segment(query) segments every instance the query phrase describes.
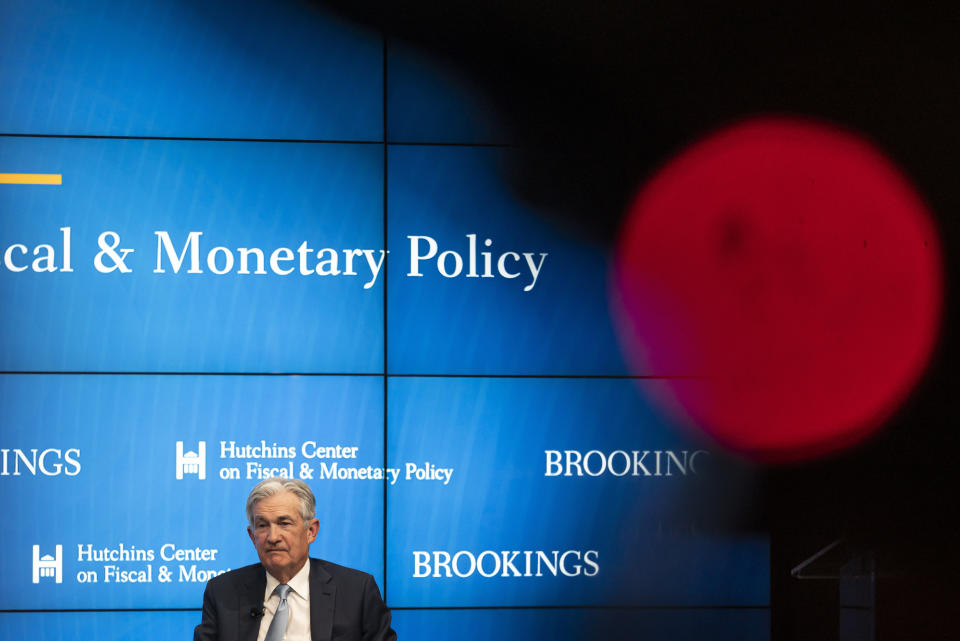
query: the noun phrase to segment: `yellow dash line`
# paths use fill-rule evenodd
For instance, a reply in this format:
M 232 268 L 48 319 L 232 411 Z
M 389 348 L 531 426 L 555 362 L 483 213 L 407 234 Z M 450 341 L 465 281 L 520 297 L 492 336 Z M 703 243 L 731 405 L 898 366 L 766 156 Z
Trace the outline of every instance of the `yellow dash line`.
M 50 185 L 62 185 L 62 174 L 39 174 L 17 173 L 0 173 L 0 184 L 27 184 Z

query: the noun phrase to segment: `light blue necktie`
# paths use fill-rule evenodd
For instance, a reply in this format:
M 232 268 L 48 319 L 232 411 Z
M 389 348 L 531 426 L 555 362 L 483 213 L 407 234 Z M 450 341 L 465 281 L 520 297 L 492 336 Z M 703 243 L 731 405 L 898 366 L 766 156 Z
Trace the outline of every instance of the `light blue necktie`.
M 287 596 L 292 587 L 286 584 L 279 584 L 275 590 L 280 598 L 279 604 L 266 634 L 265 641 L 282 641 L 284 636 L 289 616 L 289 609 L 287 600 Z

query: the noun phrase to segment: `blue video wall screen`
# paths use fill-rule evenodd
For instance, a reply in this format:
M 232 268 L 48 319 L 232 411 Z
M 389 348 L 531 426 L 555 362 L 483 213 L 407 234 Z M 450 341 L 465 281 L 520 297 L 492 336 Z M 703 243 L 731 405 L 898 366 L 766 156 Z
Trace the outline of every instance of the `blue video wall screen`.
M 383 151 L 368 145 L 334 145 L 182 141 L 10 139 L 0 143 L 0 163 L 29 177 L 57 176 L 54 184 L 3 184 L 0 199 L 5 215 L 0 238 L 0 271 L 9 313 L 0 318 L 0 367 L 7 371 L 379 373 L 384 369 L 384 282 L 390 277 L 391 373 L 592 373 L 625 371 L 607 314 L 604 260 L 595 250 L 581 249 L 493 188 L 497 152 L 484 149 L 391 150 L 390 237 L 384 242 Z
M 701 527 L 700 507 L 686 500 L 698 484 L 724 484 L 715 446 L 684 431 L 650 406 L 644 391 L 656 381 L 629 378 L 678 372 L 630 371 L 622 356 L 609 311 L 607 256 L 516 197 L 499 170 L 512 150 L 472 144 L 507 140 L 467 82 L 428 56 L 306 3 L 138 2 L 101 3 L 85 0 L 39 4 L 0 0 L 0 87 L 0 296 L 0 492 L 15 521 L 0 559 L 0 626 L 10 638 L 167 639 L 191 634 L 207 578 L 257 561 L 242 508 L 252 485 L 273 474 L 307 481 L 316 493 L 320 528 L 313 555 L 373 573 L 394 615 L 400 638 L 671 638 L 765 639 L 769 636 L 769 543 L 765 536 L 721 536 Z
M 710 450 L 666 427 L 634 391 L 630 380 L 535 380 L 402 378 L 389 380 L 386 443 L 383 435 L 383 378 L 350 376 L 32 375 L 0 376 L 0 417 L 6 430 L 0 470 L 9 507 L 25 522 L 48 522 L 54 527 L 16 529 L 11 535 L 11 554 L 0 557 L 0 572 L 13 579 L 0 588 L 0 609 L 50 608 L 185 608 L 195 606 L 203 583 L 214 574 L 256 562 L 243 514 L 244 499 L 253 483 L 273 475 L 306 480 L 316 492 L 321 530 L 314 548 L 325 556 L 373 572 L 396 606 L 721 605 L 760 606 L 767 604 L 767 543 L 762 539 L 722 539 L 695 532 L 696 513 L 678 515 L 677 498 L 696 475 L 711 475 Z
M 277 474 L 310 482 L 321 507 L 321 529 L 315 547 L 328 556 L 383 577 L 383 484 L 371 470 L 383 470 L 383 383 L 379 377 L 263 377 L 84 375 L 7 375 L 0 377 L 0 419 L 5 428 L 0 471 L 5 499 L 22 521 L 52 525 L 44 528 L 18 528 L 11 533 L 13 553 L 0 557 L 0 574 L 13 579 L 0 588 L 0 609 L 127 608 L 197 607 L 204 583 L 211 575 L 257 562 L 255 552 L 245 530 L 244 501 L 249 490 L 257 481 Z

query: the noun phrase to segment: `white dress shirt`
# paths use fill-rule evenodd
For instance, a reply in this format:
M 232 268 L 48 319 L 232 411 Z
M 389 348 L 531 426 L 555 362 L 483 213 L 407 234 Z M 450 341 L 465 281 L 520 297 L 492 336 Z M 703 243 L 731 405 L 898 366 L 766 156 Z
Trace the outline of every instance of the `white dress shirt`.
M 283 638 L 286 641 L 311 641 L 309 594 L 309 577 L 310 563 L 309 558 L 304 566 L 288 583 L 291 588 L 287 597 L 289 615 L 286 632 Z M 261 620 L 257 641 L 264 641 L 280 601 L 279 595 L 274 592 L 280 582 L 266 571 L 266 585 L 264 599 L 264 615 Z

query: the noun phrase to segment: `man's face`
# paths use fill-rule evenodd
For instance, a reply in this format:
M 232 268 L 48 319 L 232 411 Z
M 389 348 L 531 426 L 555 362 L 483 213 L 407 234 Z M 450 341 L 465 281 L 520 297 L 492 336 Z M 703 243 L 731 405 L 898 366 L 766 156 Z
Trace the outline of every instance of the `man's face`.
M 253 525 L 248 527 L 248 533 L 256 549 L 261 562 L 268 572 L 282 583 L 287 583 L 302 567 L 309 557 L 309 544 L 315 540 L 320 522 L 315 518 L 305 524 L 300 514 L 298 498 L 287 490 L 261 500 L 254 505 L 253 516 Z

